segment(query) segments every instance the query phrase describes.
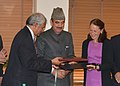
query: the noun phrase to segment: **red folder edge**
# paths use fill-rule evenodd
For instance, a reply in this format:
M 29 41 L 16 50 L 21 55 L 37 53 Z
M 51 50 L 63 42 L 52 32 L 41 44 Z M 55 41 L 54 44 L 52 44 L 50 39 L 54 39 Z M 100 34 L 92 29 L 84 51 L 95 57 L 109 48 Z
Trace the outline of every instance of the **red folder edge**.
M 66 58 L 60 59 L 60 61 L 69 62 L 87 62 L 88 60 L 84 58 L 76 57 L 74 58 Z

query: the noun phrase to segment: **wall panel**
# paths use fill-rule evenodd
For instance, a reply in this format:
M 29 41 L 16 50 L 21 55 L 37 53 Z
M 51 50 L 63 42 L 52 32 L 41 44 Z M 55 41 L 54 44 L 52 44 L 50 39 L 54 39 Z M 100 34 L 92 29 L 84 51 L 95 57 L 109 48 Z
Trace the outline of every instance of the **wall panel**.
M 83 40 L 85 40 L 86 37 L 88 33 L 89 29 L 88 30 L 89 22 L 90 20 L 94 18 L 101 18 L 101 4 L 100 0 L 91 0 L 93 1 L 87 0 L 70 0 L 69 13 L 70 14 L 69 19 L 69 31 L 72 33 L 73 37 L 75 51 L 75 55 L 77 56 L 81 56 L 81 44 Z
M 32 0 L 0 0 L 0 9 L 1 7 L 0 12 L 0 33 L 2 36 L 4 44 L 4 46 L 8 51 L 9 54 L 10 47 L 13 39 L 16 33 L 25 25 L 25 21 L 29 14 L 30 15 L 32 12 Z

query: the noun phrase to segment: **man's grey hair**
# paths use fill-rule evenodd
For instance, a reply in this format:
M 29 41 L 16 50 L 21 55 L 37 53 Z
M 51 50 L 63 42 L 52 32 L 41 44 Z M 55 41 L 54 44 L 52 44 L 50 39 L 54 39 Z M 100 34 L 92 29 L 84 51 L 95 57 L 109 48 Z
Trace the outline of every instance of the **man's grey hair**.
M 40 25 L 47 22 L 47 21 L 44 15 L 40 13 L 35 13 L 31 15 L 31 17 L 30 15 L 26 21 L 26 25 L 33 25 L 34 23 L 38 23 L 36 24 Z

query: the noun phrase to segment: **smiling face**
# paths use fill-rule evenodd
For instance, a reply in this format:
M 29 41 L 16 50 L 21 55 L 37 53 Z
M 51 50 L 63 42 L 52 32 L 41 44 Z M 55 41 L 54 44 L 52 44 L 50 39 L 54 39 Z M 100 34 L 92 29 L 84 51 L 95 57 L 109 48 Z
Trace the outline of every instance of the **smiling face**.
M 65 20 L 51 20 L 51 26 L 52 26 L 54 31 L 55 31 L 56 34 L 60 34 L 61 32 L 64 28 Z
M 89 31 L 91 38 L 92 38 L 94 42 L 98 42 L 98 39 L 101 32 L 100 28 L 96 25 L 92 24 L 91 24 L 89 28 L 90 28 L 90 33 Z

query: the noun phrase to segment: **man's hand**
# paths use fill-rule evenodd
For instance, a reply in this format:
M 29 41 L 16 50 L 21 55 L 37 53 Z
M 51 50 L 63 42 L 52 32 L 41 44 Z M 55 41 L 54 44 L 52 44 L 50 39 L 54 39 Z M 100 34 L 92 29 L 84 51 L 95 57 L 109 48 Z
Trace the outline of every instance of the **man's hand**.
M 100 65 L 99 64 L 91 63 L 86 65 L 88 71 L 89 70 L 98 70 L 96 71 L 100 70 Z
M 115 78 L 118 83 L 120 83 L 120 72 L 118 72 L 115 74 Z
M 68 64 L 77 64 L 77 62 L 71 61 L 73 62 L 69 62 Z
M 0 64 L 4 64 L 6 61 L 7 57 L 7 53 L 6 49 L 2 49 L 0 52 Z
M 88 65 L 87 66 L 87 70 L 95 70 L 95 65 L 90 65 L 92 64 Z
M 71 71 L 67 71 L 59 69 L 58 70 L 54 69 L 52 73 L 55 77 L 56 71 L 57 73 L 57 78 L 62 79 L 66 77 L 66 75 Z
M 60 57 L 57 57 L 51 60 L 53 65 L 59 65 L 64 62 L 59 60 L 64 58 Z

